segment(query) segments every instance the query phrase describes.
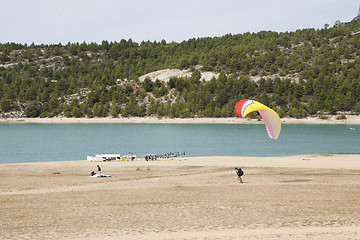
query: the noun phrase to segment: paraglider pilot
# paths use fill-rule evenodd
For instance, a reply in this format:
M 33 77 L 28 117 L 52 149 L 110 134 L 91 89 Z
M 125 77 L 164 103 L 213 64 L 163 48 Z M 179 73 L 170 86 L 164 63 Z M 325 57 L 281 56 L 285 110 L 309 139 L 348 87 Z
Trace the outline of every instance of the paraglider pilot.
M 242 183 L 243 183 L 241 176 L 244 174 L 243 170 L 240 168 L 234 167 L 236 168 L 234 168 L 236 173 L 238 177 L 239 182 Z

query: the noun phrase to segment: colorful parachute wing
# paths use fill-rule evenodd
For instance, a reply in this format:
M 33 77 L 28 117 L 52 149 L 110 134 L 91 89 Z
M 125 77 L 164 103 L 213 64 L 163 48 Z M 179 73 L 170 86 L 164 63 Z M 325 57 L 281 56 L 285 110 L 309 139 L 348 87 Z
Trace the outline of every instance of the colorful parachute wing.
M 249 113 L 254 111 L 258 111 L 262 117 L 266 127 L 267 132 L 270 138 L 276 140 L 280 134 L 281 128 L 281 124 L 280 119 L 277 113 L 268 107 L 256 101 L 248 99 L 243 99 L 236 104 L 235 109 L 236 114 L 242 117 L 244 117 Z

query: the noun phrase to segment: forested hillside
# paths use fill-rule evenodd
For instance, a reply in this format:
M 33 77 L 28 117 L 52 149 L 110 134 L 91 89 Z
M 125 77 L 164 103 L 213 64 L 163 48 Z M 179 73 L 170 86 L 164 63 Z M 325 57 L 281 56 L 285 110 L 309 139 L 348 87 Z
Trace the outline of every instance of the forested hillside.
M 360 30 L 360 24 L 355 22 L 343 27 L 317 30 L 307 29 L 284 33 L 270 32 L 249 33 L 219 37 L 191 39 L 180 43 L 148 42 L 135 43 L 130 39 L 117 42 L 87 43 L 76 43 L 48 45 L 25 45 L 13 43 L 0 43 L 0 117 L 51 117 L 60 116 L 73 117 L 136 116 L 181 117 L 228 117 L 235 116 L 234 109 L 235 103 L 243 98 L 255 99 L 275 109 L 281 117 L 286 116 L 300 118 L 312 115 L 340 114 L 345 113 L 360 114 L 360 35 L 355 34 Z M 167 68 L 192 69 L 192 76 L 187 78 L 173 77 L 167 82 L 138 79 L 149 72 Z M 208 81 L 202 81 L 200 71 L 211 71 L 220 73 L 219 77 Z

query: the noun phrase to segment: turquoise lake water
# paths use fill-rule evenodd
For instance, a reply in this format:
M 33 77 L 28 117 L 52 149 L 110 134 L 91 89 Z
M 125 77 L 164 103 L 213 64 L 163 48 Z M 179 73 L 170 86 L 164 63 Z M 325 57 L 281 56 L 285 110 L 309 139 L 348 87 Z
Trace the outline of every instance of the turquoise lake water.
M 283 124 L 281 133 L 277 141 L 269 138 L 263 125 L 215 124 L 29 124 L 21 123 L 13 124 L 5 123 L 0 125 L 0 163 L 10 163 L 79 160 L 85 160 L 87 155 L 92 155 L 104 153 L 119 153 L 125 155 L 131 151 L 141 158 L 144 154 L 153 153 L 186 152 L 186 156 L 278 156 L 308 154 L 323 154 L 340 153 L 351 154 L 360 153 L 360 125 L 301 125 Z

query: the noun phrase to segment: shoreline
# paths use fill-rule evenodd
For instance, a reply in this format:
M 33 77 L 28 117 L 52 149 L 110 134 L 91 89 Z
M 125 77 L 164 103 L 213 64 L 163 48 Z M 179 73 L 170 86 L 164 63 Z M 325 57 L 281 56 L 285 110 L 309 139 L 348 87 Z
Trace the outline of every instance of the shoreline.
M 208 165 L 208 161 L 216 162 L 220 159 L 223 161 L 231 162 L 230 167 L 238 161 L 246 163 L 245 166 L 250 167 L 274 167 L 275 162 L 276 167 L 293 168 L 307 168 L 311 169 L 315 168 L 320 169 L 337 169 L 360 170 L 360 161 L 356 162 L 360 157 L 360 153 L 338 153 L 324 154 L 318 153 L 320 154 L 305 154 L 293 155 L 271 156 L 262 157 L 254 156 L 204 156 L 178 157 L 166 159 L 167 158 L 160 158 L 156 160 L 151 160 L 147 161 L 143 158 L 131 161 L 128 160 L 124 161 L 119 160 L 103 161 L 90 161 L 82 159 L 74 160 L 67 160 L 24 162 L 14 162 L 0 163 L 0 166 L 33 165 L 41 165 L 43 164 L 48 165 L 75 164 L 82 164 L 87 163 L 95 165 L 102 164 L 123 164 L 130 163 L 142 165 L 147 165 L 148 163 L 159 164 L 163 164 L 167 162 L 182 162 L 182 164 L 187 165 L 191 162 L 193 167 L 194 166 L 199 164 Z M 335 160 L 337 166 L 329 165 L 311 165 L 315 162 L 310 162 L 310 160 L 317 160 L 320 159 Z M 219 163 L 216 165 L 224 165 Z M 291 162 L 286 162 L 291 159 Z M 343 165 L 345 163 L 348 165 Z
M 143 159 L 131 161 L 99 161 L 77 160 L 54 161 L 36 162 L 4 163 L 0 163 L 0 166 L 6 167 L 11 166 L 39 166 L 44 165 L 48 166 L 75 165 L 128 165 L 141 167 L 148 166 L 160 166 L 164 165 L 185 166 L 197 167 L 202 166 L 232 167 L 240 163 L 242 167 L 253 168 L 275 168 L 304 169 L 338 170 L 360 170 L 360 154 L 356 153 L 350 153 L 348 154 L 306 154 L 282 156 L 262 157 L 232 156 L 213 156 L 179 157 L 167 159 L 162 159 L 146 161 Z
M 237 117 L 227 118 L 161 118 L 161 119 L 154 117 L 131 117 L 127 118 L 123 117 L 119 118 L 112 118 L 108 117 L 102 118 L 75 118 L 58 117 L 54 118 L 1 118 L 0 123 L 30 123 L 53 124 L 74 124 L 79 123 L 83 124 L 88 123 L 110 123 L 108 124 L 116 123 L 120 123 L 163 124 L 263 124 L 263 120 L 244 118 Z M 340 120 L 336 120 L 337 115 L 329 117 L 328 119 L 321 119 L 317 117 L 310 117 L 301 119 L 291 118 L 281 118 L 281 123 L 284 124 L 341 124 L 360 125 L 360 116 L 354 115 L 350 115 L 345 118 L 347 119 Z

